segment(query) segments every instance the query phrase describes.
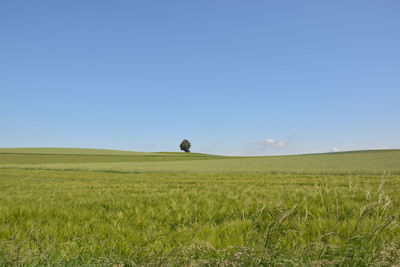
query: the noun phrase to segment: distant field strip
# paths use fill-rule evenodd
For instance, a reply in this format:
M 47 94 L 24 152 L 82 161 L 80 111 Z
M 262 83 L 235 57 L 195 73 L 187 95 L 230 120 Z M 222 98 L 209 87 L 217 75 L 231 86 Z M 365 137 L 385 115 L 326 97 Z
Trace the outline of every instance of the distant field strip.
M 144 152 L 128 151 L 119 150 L 97 149 L 72 148 L 0 148 L 0 153 L 12 153 L 35 154 L 86 154 L 91 155 L 89 154 L 96 155 L 133 155 L 144 154 Z
M 196 153 L 189 153 L 173 152 L 142 152 L 122 150 L 97 149 L 72 148 L 0 148 L 0 154 L 40 154 L 63 155 L 121 155 L 119 156 L 126 155 L 140 155 L 144 156 L 159 155 L 169 155 L 186 157 L 199 156 L 209 156 L 208 154 Z
M 41 154 L 35 153 L 31 154 L 21 153 L 0 153 L 0 165 L 11 164 L 42 164 L 57 163 L 61 164 L 74 163 L 105 163 L 128 162 L 148 162 L 171 161 L 201 160 L 208 159 L 220 159 L 224 157 L 203 155 L 199 154 L 195 155 L 185 156 L 173 154 L 149 154 L 127 155 L 108 155 L 102 154 L 98 155 L 90 154 Z
M 94 171 L 137 172 L 180 172 L 203 173 L 232 173 L 239 172 L 244 173 L 287 172 L 327 172 L 331 173 L 340 172 L 340 173 L 352 171 L 359 172 L 372 172 L 379 173 L 384 171 L 388 171 L 394 173 L 400 173 L 400 150 L 383 151 L 341 153 L 321 154 L 290 156 L 234 158 L 207 156 L 179 157 L 172 156 L 168 154 L 164 156 L 151 155 L 147 156 L 97 156 L 95 158 L 88 156 L 72 156 L 64 155 L 59 158 L 56 157 L 43 155 L 44 159 L 39 159 L 34 156 L 25 156 L 12 162 L 14 156 L 4 154 L 0 154 L 0 158 L 4 157 L 9 159 L 0 161 L 0 167 L 6 168 L 35 169 L 75 170 Z M 25 164 L 30 161 L 35 161 L 30 164 Z M 41 163 L 46 161 L 50 163 Z

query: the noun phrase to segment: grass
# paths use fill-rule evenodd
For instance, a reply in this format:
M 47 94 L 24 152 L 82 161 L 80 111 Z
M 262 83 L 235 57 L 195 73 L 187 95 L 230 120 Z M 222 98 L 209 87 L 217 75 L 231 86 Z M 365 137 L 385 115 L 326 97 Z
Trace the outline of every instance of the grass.
M 200 154 L 187 156 L 171 154 L 148 154 L 126 155 L 102 155 L 80 154 L 41 154 L 11 153 L 0 153 L 0 166 L 9 165 L 7 164 L 30 165 L 51 164 L 58 163 L 63 165 L 69 163 L 77 163 L 81 164 L 88 163 L 105 163 L 110 163 L 123 162 L 127 163 L 132 162 L 149 162 L 172 161 L 200 160 L 209 159 L 218 159 L 223 157 L 203 155 Z
M 38 155 L 36 154 L 45 155 L 91 155 L 100 156 L 98 155 L 107 156 L 117 156 L 115 155 L 124 156 L 159 156 L 163 155 L 187 157 L 208 156 L 216 156 L 202 153 L 194 153 L 172 152 L 142 152 L 122 150 L 96 149 L 74 148 L 41 147 L 37 147 L 35 148 L 0 148 L 0 154 L 17 154 Z
M 38 154 L 69 154 L 92 155 L 135 155 L 146 154 L 142 152 L 130 151 L 119 150 L 97 149 L 73 148 L 66 148 L 44 147 L 38 147 L 36 148 L 0 148 L 0 153 L 7 153 Z
M 340 153 L 317 154 L 290 156 L 258 157 L 226 157 L 201 154 L 194 154 L 176 153 L 122 156 L 56 155 L 0 154 L 0 167 L 30 169 L 47 169 L 70 170 L 97 171 L 122 172 L 162 172 L 215 173 L 283 173 L 325 173 L 329 174 L 336 173 L 381 173 L 386 170 L 395 173 L 400 173 L 400 150 L 378 150 L 374 151 L 363 151 Z
M 85 159 L 87 163 L 45 163 L 44 158 L 32 160 L 36 155 L 24 155 L 26 161 L 12 159 L 14 154 L 0 154 L 2 169 L 0 169 L 0 265 L 119 266 L 154 265 L 235 266 L 391 266 L 400 264 L 400 198 L 399 151 L 378 151 L 280 157 L 233 158 L 203 156 L 188 160 L 185 155 L 161 162 L 158 155 L 137 155 L 137 162 L 130 154 L 127 162 L 98 162 Z M 82 168 L 78 172 L 71 168 Z M 166 153 L 163 157 L 173 156 Z

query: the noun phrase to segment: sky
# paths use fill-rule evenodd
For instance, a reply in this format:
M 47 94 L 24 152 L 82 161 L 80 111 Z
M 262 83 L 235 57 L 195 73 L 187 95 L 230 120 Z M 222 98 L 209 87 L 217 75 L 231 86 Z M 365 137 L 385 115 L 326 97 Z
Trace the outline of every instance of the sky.
M 370 149 L 400 148 L 400 2 L 396 0 L 290 1 L 206 1 L 162 1 L 44 0 L 34 1 L 10 0 L 0 2 L 0 147 L 72 147 L 117 149 L 143 151 L 179 151 L 179 143 L 186 137 L 192 144 L 192 151 L 228 155 L 275 155 Z

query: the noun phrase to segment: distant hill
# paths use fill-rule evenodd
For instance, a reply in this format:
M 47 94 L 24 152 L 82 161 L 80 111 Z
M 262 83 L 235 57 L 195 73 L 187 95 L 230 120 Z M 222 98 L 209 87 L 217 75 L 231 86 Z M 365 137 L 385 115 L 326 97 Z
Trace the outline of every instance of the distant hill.
M 28 148 L 0 148 L 0 153 L 12 153 L 35 154 L 69 154 L 92 155 L 136 155 L 145 153 L 146 152 L 141 152 L 122 150 L 97 149 L 81 148 L 74 148 L 42 147 L 32 147 Z
M 59 148 L 9 148 L 0 150 L 0 168 L 33 168 L 70 170 L 108 171 L 129 172 L 133 171 L 182 172 L 193 172 L 197 173 L 208 172 L 249 172 L 253 173 L 280 172 L 300 172 L 313 173 L 317 172 L 330 173 L 346 173 L 350 171 L 365 172 L 379 172 L 388 171 L 394 173 L 400 173 L 400 150 L 376 150 L 313 154 L 281 156 L 237 157 L 230 157 L 218 156 L 196 153 L 172 152 L 158 152 L 152 153 L 128 151 L 97 149 Z
M 142 156 L 151 155 L 155 155 L 162 156 L 160 155 L 169 156 L 215 156 L 211 155 L 202 153 L 195 153 L 173 152 L 143 152 L 123 150 L 100 149 L 82 148 L 75 148 L 41 147 L 31 147 L 27 148 L 0 148 L 0 154 L 6 154 L 4 153 L 13 154 L 38 154 L 61 155 L 138 155 Z

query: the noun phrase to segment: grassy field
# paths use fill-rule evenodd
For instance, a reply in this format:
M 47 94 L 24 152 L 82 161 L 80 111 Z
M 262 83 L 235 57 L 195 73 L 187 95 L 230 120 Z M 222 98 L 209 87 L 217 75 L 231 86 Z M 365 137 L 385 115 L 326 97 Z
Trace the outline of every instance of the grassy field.
M 16 165 L 12 167 L 22 167 L 24 166 L 37 168 L 49 164 L 60 163 L 60 166 L 67 166 L 66 163 L 77 163 L 81 164 L 92 163 L 98 164 L 101 166 L 105 163 L 109 163 L 114 164 L 118 162 L 130 163 L 135 162 L 149 162 L 172 161 L 200 160 L 213 159 L 222 159 L 223 157 L 212 156 L 199 154 L 186 156 L 173 154 L 151 154 L 123 155 L 107 155 L 99 154 L 101 155 L 85 154 L 42 154 L 36 153 L 32 154 L 22 153 L 0 153 L 0 166 Z M 34 165 L 36 166 L 29 166 Z
M 338 153 L 316 154 L 292 156 L 257 157 L 225 157 L 202 154 L 168 153 L 148 153 L 133 152 L 137 155 L 108 155 L 68 154 L 44 154 L 0 153 L 0 168 L 41 169 L 88 171 L 102 171 L 134 173 L 141 172 L 155 172 L 220 173 L 274 173 L 325 173 L 329 174 L 336 173 L 375 173 L 380 174 L 385 171 L 393 173 L 400 173 L 400 150 L 377 150 L 375 151 L 362 151 Z
M 400 150 L 395 150 L 271 157 L 240 158 L 214 156 L 201 154 L 120 152 L 103 150 L 99 151 L 64 149 L 0 149 L 0 265 L 103 266 L 169 265 L 212 266 L 387 266 L 400 265 Z

